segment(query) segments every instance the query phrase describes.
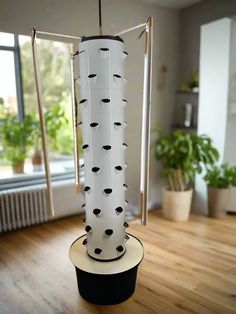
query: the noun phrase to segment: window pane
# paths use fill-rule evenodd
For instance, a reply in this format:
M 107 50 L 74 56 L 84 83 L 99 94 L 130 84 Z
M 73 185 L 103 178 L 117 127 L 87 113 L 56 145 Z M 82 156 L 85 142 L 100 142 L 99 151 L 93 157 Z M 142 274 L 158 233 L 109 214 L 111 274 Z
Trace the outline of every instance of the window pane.
M 0 46 L 8 46 L 13 47 L 14 45 L 14 36 L 13 34 L 0 32 Z
M 10 51 L 6 51 L 0 50 L 0 98 L 3 98 L 4 103 L 4 107 L 8 108 L 11 112 L 16 114 L 17 112 L 17 104 L 16 89 L 15 70 L 14 57 L 14 53 Z
M 72 155 L 73 155 L 73 142 L 72 121 L 71 117 L 72 113 L 71 102 L 70 79 L 70 45 L 66 43 L 37 39 L 37 45 L 38 61 L 42 85 L 44 106 L 45 108 L 45 116 L 50 154 L 50 167 L 52 172 L 61 172 L 73 170 L 74 166 Z M 34 78 L 31 41 L 30 37 L 24 36 L 19 36 L 19 40 L 21 56 L 23 87 L 23 93 L 25 109 L 25 114 L 33 114 L 37 116 L 37 101 Z M 36 143 L 32 149 L 32 153 L 40 148 L 41 150 L 41 143 Z

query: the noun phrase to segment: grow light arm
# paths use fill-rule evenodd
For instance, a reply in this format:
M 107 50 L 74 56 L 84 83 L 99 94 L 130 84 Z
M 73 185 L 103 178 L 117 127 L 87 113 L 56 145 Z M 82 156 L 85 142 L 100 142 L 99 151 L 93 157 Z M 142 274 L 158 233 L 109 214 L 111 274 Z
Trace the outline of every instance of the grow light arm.
M 43 110 L 43 106 L 42 89 L 39 71 L 37 54 L 36 41 L 36 30 L 32 28 L 32 45 L 33 59 L 33 63 L 35 79 L 36 89 L 38 108 L 40 124 L 41 128 L 40 127 L 42 140 L 43 153 L 45 170 L 48 195 L 47 202 L 48 200 L 48 205 L 52 216 L 54 217 L 54 206 L 52 190 L 51 178 L 50 171 L 48 154 L 48 150 L 46 132 L 46 128 Z
M 151 105 L 151 92 L 152 70 L 152 64 L 153 42 L 153 17 L 149 17 L 146 23 L 146 31 L 145 29 L 146 38 L 144 58 L 144 70 L 143 93 L 143 98 L 142 121 L 141 148 L 141 163 L 140 186 L 140 192 L 141 214 L 141 222 L 143 225 L 147 225 L 148 219 L 148 206 L 149 184 L 149 179 L 150 157 L 150 127 Z
M 71 56 L 70 64 L 71 68 L 71 91 L 72 111 L 72 121 L 73 131 L 74 151 L 74 160 L 75 172 L 75 176 L 76 186 L 77 192 L 80 192 L 79 177 L 79 149 L 78 132 L 77 128 L 78 124 L 78 110 L 77 103 L 75 86 L 74 69 L 74 61 L 76 54 L 77 53 L 72 53 Z

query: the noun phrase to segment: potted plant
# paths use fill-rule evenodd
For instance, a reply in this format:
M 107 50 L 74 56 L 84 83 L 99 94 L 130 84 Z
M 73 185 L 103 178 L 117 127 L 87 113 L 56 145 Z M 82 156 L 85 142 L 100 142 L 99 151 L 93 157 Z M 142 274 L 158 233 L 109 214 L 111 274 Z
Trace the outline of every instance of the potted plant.
M 60 105 L 56 105 L 46 111 L 44 115 L 47 134 L 51 148 L 56 149 L 57 147 L 57 139 L 60 129 L 68 123 L 67 119 L 66 119 L 64 110 L 62 109 Z M 34 152 L 32 158 L 32 163 L 34 171 L 40 171 L 42 168 L 42 158 L 41 139 L 41 135 L 39 122 L 35 115 L 33 115 L 34 125 Z
M 188 83 L 188 87 L 189 87 L 191 91 L 196 92 L 200 91 L 199 90 L 199 77 L 198 72 L 193 72 L 191 76 L 190 81 Z
M 11 164 L 14 173 L 24 173 L 24 162 L 26 158 L 33 140 L 33 123 L 31 115 L 26 115 L 23 121 L 20 120 L 18 116 L 8 113 L 6 110 L 4 116 L 1 120 L 0 124 L 0 128 L 1 140 L 3 148 L 3 155 Z
M 208 211 L 209 217 L 216 218 L 221 218 L 225 216 L 226 210 L 229 202 L 230 194 L 230 189 L 232 186 L 236 186 L 236 166 L 231 167 L 226 163 L 219 166 L 213 165 L 212 167 L 208 168 L 206 174 L 204 178 L 208 186 Z
M 164 135 L 158 131 L 159 135 L 154 147 L 156 159 L 162 163 L 164 169 L 164 173 L 167 177 L 168 181 L 168 186 L 162 189 L 162 209 L 164 217 L 170 220 L 179 221 L 184 221 L 188 220 L 191 207 L 193 191 L 190 182 L 193 181 L 196 173 L 201 173 L 204 166 L 215 163 L 218 158 L 218 151 L 213 147 L 211 139 L 205 135 L 197 135 L 186 133 L 182 131 L 177 131 L 169 135 Z

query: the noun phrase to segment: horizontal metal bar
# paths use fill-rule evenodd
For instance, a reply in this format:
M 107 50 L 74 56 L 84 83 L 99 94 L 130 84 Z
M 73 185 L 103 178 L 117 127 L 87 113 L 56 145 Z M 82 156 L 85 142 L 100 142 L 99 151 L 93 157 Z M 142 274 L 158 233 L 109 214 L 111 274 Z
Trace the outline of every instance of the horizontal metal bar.
M 65 34 L 55 33 L 38 30 L 35 30 L 36 34 L 40 34 L 44 35 L 53 36 L 61 37 L 65 38 L 76 39 L 80 40 L 82 38 L 78 36 L 74 36 Z
M 118 36 L 129 32 L 137 29 L 147 25 L 146 23 L 141 23 L 143 24 L 140 24 L 136 26 L 132 27 L 128 29 L 126 29 L 114 35 L 117 36 Z

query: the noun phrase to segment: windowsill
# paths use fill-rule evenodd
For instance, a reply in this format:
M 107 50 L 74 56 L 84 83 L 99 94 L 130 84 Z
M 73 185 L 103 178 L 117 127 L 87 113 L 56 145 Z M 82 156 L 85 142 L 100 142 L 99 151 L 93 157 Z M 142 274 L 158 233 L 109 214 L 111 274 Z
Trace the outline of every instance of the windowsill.
M 31 163 L 25 163 L 25 172 L 21 174 L 13 174 L 12 170 L 8 169 L 4 170 L 0 172 L 0 191 L 3 190 L 16 188 L 41 184 L 45 184 L 46 182 L 44 167 L 44 165 L 41 166 L 43 170 L 39 171 L 33 171 L 33 167 Z M 50 161 L 50 166 L 51 178 L 52 182 L 75 179 L 74 161 L 70 159 L 71 160 Z M 80 172 L 80 177 L 83 177 L 83 171 Z M 80 159 L 80 166 L 83 162 L 83 159 Z

